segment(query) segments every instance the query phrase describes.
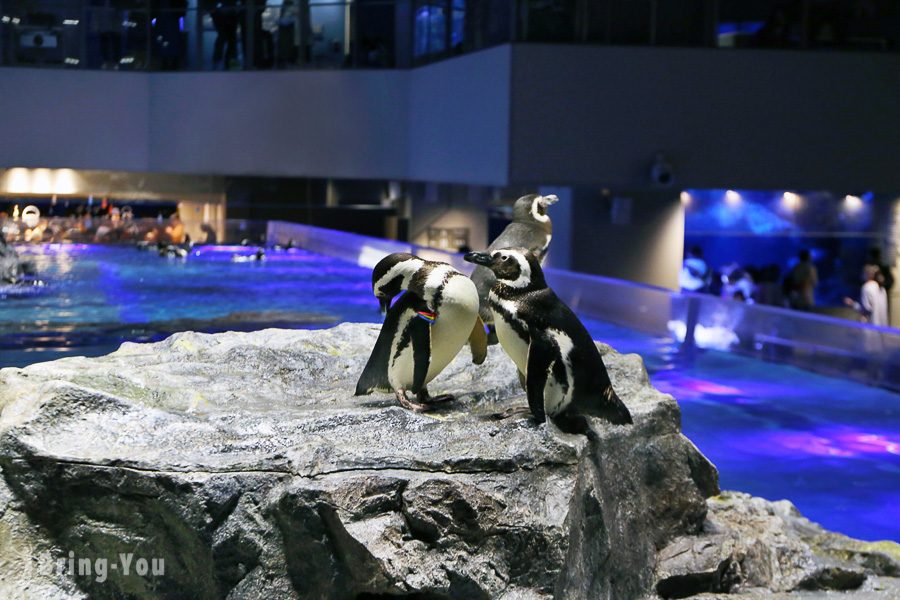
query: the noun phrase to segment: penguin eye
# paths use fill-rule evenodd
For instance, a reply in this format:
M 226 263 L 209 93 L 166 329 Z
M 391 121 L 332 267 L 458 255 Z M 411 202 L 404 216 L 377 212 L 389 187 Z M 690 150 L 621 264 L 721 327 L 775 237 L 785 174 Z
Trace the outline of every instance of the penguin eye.
M 502 259 L 500 260 L 504 261 L 504 262 L 509 260 L 509 257 L 507 256 L 502 256 Z

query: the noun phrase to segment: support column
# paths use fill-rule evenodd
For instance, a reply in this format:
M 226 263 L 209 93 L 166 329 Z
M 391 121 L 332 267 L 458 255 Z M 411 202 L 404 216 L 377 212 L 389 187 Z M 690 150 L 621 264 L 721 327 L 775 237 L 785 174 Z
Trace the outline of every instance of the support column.
M 628 280 L 677 290 L 684 249 L 684 211 L 680 202 L 678 190 L 654 191 L 647 190 L 621 191 L 600 190 L 593 188 L 574 188 L 574 195 L 572 223 L 571 266 L 573 270 Z

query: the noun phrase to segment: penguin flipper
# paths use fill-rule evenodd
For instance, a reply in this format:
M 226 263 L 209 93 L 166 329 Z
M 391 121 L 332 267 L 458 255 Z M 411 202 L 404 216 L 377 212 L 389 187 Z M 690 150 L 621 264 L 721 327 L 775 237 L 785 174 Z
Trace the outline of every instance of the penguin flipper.
M 487 356 L 487 350 L 488 340 L 484 323 L 480 317 L 476 317 L 476 321 L 474 325 L 468 341 L 472 354 L 472 363 L 480 365 L 485 361 Z
M 416 299 L 409 294 L 405 294 L 396 300 L 388 310 L 375 345 L 366 365 L 357 383 L 355 395 L 366 395 L 375 391 L 388 392 L 392 391 L 388 376 L 388 367 L 390 362 L 393 340 L 397 332 L 403 313 L 407 311 L 415 311 Z
M 413 381 L 410 391 L 417 394 L 425 388 L 427 374 L 429 370 L 431 358 L 431 324 L 426 320 L 414 317 L 408 327 L 411 339 L 413 354 Z
M 478 265 L 471 274 L 471 278 L 475 285 L 478 292 L 480 305 L 479 310 L 479 315 L 484 322 L 489 324 L 493 322 L 493 314 L 490 308 L 488 298 L 490 290 L 496 282 L 496 278 L 491 270 L 483 266 Z
M 528 350 L 526 362 L 525 388 L 529 406 L 536 421 L 542 424 L 546 419 L 544 404 L 544 393 L 552 364 L 555 358 L 552 346 L 545 340 L 538 338 L 532 337 Z

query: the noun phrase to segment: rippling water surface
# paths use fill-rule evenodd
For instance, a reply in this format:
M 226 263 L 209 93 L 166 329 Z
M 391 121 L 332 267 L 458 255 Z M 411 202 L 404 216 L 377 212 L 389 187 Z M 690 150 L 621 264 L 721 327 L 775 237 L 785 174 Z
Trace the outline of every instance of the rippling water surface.
M 678 359 L 672 339 L 648 336 L 589 318 L 584 321 L 595 338 L 609 343 L 622 352 L 637 352 L 644 357 L 654 385 L 680 400 L 685 432 L 718 467 L 723 488 L 742 490 L 771 499 L 790 498 L 805 515 L 827 527 L 859 538 L 900 540 L 900 394 L 711 350 L 687 362 Z M 380 322 L 377 304 L 370 294 L 370 270 L 300 250 L 269 254 L 265 263 L 232 263 L 233 254 L 252 255 L 253 249 L 203 247 L 187 260 L 166 259 L 130 248 L 86 246 L 43 246 L 24 250 L 36 263 L 47 287 L 21 295 L 0 296 L 0 366 L 17 366 L 74 355 L 102 355 L 115 349 L 123 341 L 153 341 L 185 329 L 202 331 L 251 330 L 266 327 L 325 327 L 344 321 Z

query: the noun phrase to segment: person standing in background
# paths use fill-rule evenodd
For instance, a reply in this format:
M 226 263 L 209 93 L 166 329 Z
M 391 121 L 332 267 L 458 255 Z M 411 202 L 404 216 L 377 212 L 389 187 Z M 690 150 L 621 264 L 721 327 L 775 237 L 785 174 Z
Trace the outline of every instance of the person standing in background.
M 887 325 L 890 326 L 891 306 L 891 293 L 895 280 L 891 267 L 882 260 L 881 248 L 877 247 L 872 247 L 869 251 L 866 263 L 864 265 L 862 278 L 864 282 L 868 280 L 866 270 L 870 267 L 875 267 L 880 271 L 882 278 L 881 284 L 886 293 L 887 299 L 887 309 L 888 321 Z
M 788 274 L 786 280 L 786 285 L 790 307 L 799 310 L 811 310 L 815 305 L 815 289 L 818 284 L 818 272 L 812 261 L 810 251 L 805 248 L 798 253 L 799 261 Z
M 244 12 L 238 13 L 236 0 L 205 0 L 200 4 L 203 9 L 209 12 L 217 35 L 214 44 L 212 60 L 214 69 L 218 68 L 221 61 L 224 70 L 228 70 L 236 64 L 238 54 L 237 45 L 237 35 L 240 16 Z
M 683 262 L 683 266 L 679 278 L 679 283 L 682 291 L 701 293 L 708 292 L 709 285 L 711 280 L 711 270 L 703 258 L 702 248 L 695 245 L 690 248 Z
M 885 327 L 889 326 L 888 317 L 887 292 L 883 286 L 884 279 L 880 268 L 874 265 L 867 265 L 864 269 L 866 280 L 861 289 L 859 303 L 850 298 L 845 298 L 845 303 L 855 309 L 861 314 L 863 321 L 872 325 Z

